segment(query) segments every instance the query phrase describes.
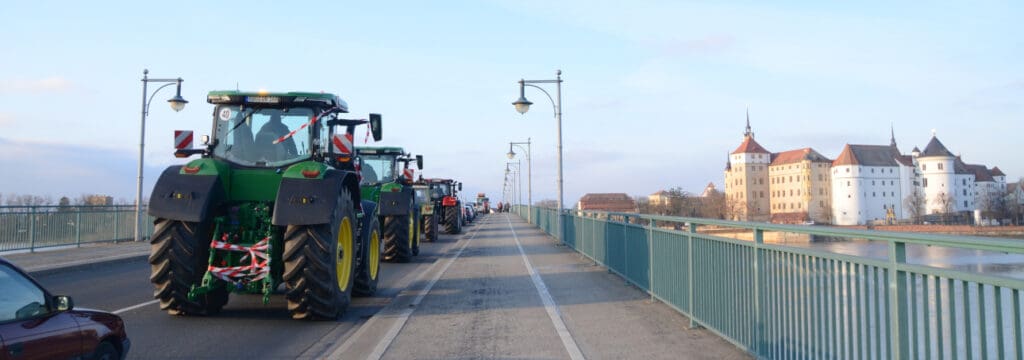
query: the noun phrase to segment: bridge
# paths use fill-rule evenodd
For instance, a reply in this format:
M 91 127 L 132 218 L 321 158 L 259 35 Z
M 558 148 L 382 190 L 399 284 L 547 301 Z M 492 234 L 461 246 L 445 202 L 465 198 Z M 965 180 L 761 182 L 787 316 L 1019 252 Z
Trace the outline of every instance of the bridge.
M 377 296 L 356 299 L 343 317 L 333 322 L 291 321 L 279 294 L 264 306 L 258 296 L 235 296 L 217 317 L 171 317 L 158 310 L 149 281 L 148 244 L 128 242 L 109 244 L 65 230 L 62 236 L 21 233 L 57 250 L 11 253 L 25 244 L 2 240 L 5 257 L 28 270 L 53 292 L 74 296 L 77 306 L 114 311 L 125 319 L 133 344 L 132 358 L 337 358 L 342 359 L 471 358 L 590 359 L 607 358 L 994 358 L 1022 358 L 1020 290 L 1024 288 L 1019 271 L 1024 245 L 1018 240 L 882 232 L 814 226 L 794 226 L 601 212 L 563 212 L 564 231 L 560 239 L 555 228 L 557 214 L 552 209 L 516 207 L 513 213 L 487 214 L 459 235 L 445 235 L 436 243 L 424 243 L 421 255 L 409 264 L 385 264 Z M 958 260 L 957 251 L 998 259 L 986 265 Z M 815 243 L 856 244 L 825 251 Z M 35 224 L 33 231 L 54 226 Z M 82 214 L 61 214 L 80 219 Z M 43 221 L 33 212 L 32 221 Z

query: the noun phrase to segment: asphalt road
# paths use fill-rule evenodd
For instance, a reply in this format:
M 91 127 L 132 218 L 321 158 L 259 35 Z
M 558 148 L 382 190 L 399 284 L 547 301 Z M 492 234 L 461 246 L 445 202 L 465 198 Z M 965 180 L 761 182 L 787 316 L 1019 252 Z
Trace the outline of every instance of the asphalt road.
M 334 322 L 298 321 L 290 319 L 283 295 L 273 295 L 269 305 L 263 305 L 259 295 L 244 295 L 232 294 L 230 301 L 219 315 L 212 317 L 186 317 L 170 316 L 159 310 L 153 299 L 153 285 L 149 282 L 150 268 L 145 260 L 113 263 L 70 272 L 45 274 L 36 278 L 54 294 L 72 294 L 76 307 L 115 311 L 142 304 L 146 305 L 120 313 L 125 322 L 132 341 L 131 358 L 238 359 L 294 358 L 304 355 L 315 356 L 333 342 L 323 337 L 343 334 L 355 328 L 382 308 L 424 268 L 431 264 L 462 235 L 441 235 L 437 243 L 421 243 L 421 254 L 407 264 L 383 263 L 378 292 L 374 298 L 355 298 L 343 317 Z M 471 225 L 464 230 L 474 229 Z
M 53 293 L 73 295 L 76 306 L 120 312 L 133 343 L 129 358 L 220 359 L 452 359 L 500 358 L 505 359 L 702 359 L 749 358 L 746 353 L 706 330 L 688 329 L 686 318 L 662 303 L 651 302 L 649 296 L 618 277 L 569 249 L 558 245 L 535 227 L 510 214 L 493 214 L 482 217 L 460 235 L 442 235 L 437 243 L 422 243 L 421 254 L 408 264 L 384 263 L 379 293 L 373 298 L 355 298 L 347 312 L 338 321 L 298 321 L 290 319 L 282 295 L 273 296 L 270 305 L 263 305 L 258 295 L 235 295 L 219 315 L 212 317 L 183 317 L 166 315 L 153 300 L 149 266 L 144 260 L 112 263 L 79 270 L 36 276 Z

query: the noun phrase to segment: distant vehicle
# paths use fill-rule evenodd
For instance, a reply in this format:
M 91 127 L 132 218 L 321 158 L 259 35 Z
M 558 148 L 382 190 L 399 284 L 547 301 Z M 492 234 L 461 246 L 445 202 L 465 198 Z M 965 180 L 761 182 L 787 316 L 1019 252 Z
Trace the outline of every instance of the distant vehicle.
M 477 212 L 473 205 L 471 204 L 466 204 L 462 206 L 464 207 L 463 211 L 465 222 L 469 223 L 473 221 L 474 221 Z
M 131 344 L 126 334 L 123 320 L 117 315 L 97 310 L 75 309 L 70 296 L 54 296 L 16 266 L 0 257 L 0 287 L 3 291 L 0 302 L 0 359 L 62 359 L 81 358 L 110 360 L 125 358 Z

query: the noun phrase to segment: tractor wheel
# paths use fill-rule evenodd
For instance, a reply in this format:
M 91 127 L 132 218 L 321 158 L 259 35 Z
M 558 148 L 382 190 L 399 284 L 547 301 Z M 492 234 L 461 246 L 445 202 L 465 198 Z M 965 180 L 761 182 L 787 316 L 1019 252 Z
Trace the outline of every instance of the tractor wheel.
M 384 226 L 385 260 L 395 261 L 401 263 L 406 263 L 410 261 L 412 256 L 412 237 L 414 234 L 414 224 L 409 215 L 394 215 L 385 217 Z
M 290 225 L 285 229 L 283 254 L 284 266 L 283 280 L 286 285 L 286 297 L 289 311 L 293 319 L 334 320 L 341 315 L 350 303 L 355 275 L 356 218 L 353 204 L 349 190 L 343 189 L 339 195 L 331 223 L 312 225 Z
M 449 234 L 457 234 L 461 232 L 461 229 L 459 215 L 459 209 L 455 207 L 449 207 L 443 209 L 444 215 L 444 220 L 445 232 Z
M 376 216 L 370 216 L 370 224 L 367 228 L 363 229 L 363 260 L 355 280 L 354 291 L 354 295 L 361 296 L 372 296 L 377 290 L 382 252 L 382 247 L 379 222 Z
M 425 236 L 424 241 L 429 242 L 436 242 L 438 235 L 438 217 L 440 216 L 434 215 L 429 215 L 424 217 L 424 234 Z
M 414 213 L 412 217 L 413 221 L 413 232 L 414 232 L 411 243 L 412 253 L 413 256 L 418 256 L 420 252 L 420 240 L 422 233 L 422 218 L 420 215 L 418 210 L 414 210 Z
M 209 246 L 208 244 L 211 228 L 206 224 L 165 219 L 157 219 L 151 239 L 151 252 L 148 260 L 151 265 L 150 281 L 155 285 L 154 297 L 160 301 L 160 308 L 173 315 L 205 315 L 217 313 L 227 302 L 227 291 L 213 292 L 200 296 L 194 301 L 187 297 L 192 285 L 200 283 L 207 267 Z

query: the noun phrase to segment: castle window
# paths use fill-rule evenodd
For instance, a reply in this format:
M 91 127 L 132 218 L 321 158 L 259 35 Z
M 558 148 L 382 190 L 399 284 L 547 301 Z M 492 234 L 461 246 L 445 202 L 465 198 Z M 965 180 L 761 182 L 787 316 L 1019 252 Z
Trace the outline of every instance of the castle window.
M 968 205 L 968 203 L 966 199 L 964 202 L 964 207 L 967 207 Z
M 963 195 L 967 195 L 967 192 L 965 188 L 963 191 Z
M 872 173 L 875 173 L 875 169 L 873 167 L 871 170 Z
M 921 166 L 921 170 L 924 171 L 927 169 L 926 164 L 923 164 L 922 162 Z
M 873 179 L 872 183 L 873 187 L 875 185 L 875 181 Z
M 928 187 L 928 180 L 927 178 L 923 178 L 922 181 L 922 186 L 924 187 Z
M 850 168 L 847 168 L 845 169 L 848 174 L 850 172 Z
M 876 193 L 874 192 L 872 192 L 872 197 L 876 197 Z M 865 194 L 866 196 L 866 193 Z
M 937 166 L 939 170 L 943 170 L 943 163 L 938 163 Z
M 966 180 L 967 179 L 963 179 L 963 185 L 967 185 Z
M 884 192 L 883 190 L 882 195 L 884 197 L 886 197 Z
M 847 185 L 848 187 L 851 186 L 851 182 L 849 181 L 847 181 Z
M 894 193 L 895 192 L 890 192 L 890 196 L 895 196 Z

